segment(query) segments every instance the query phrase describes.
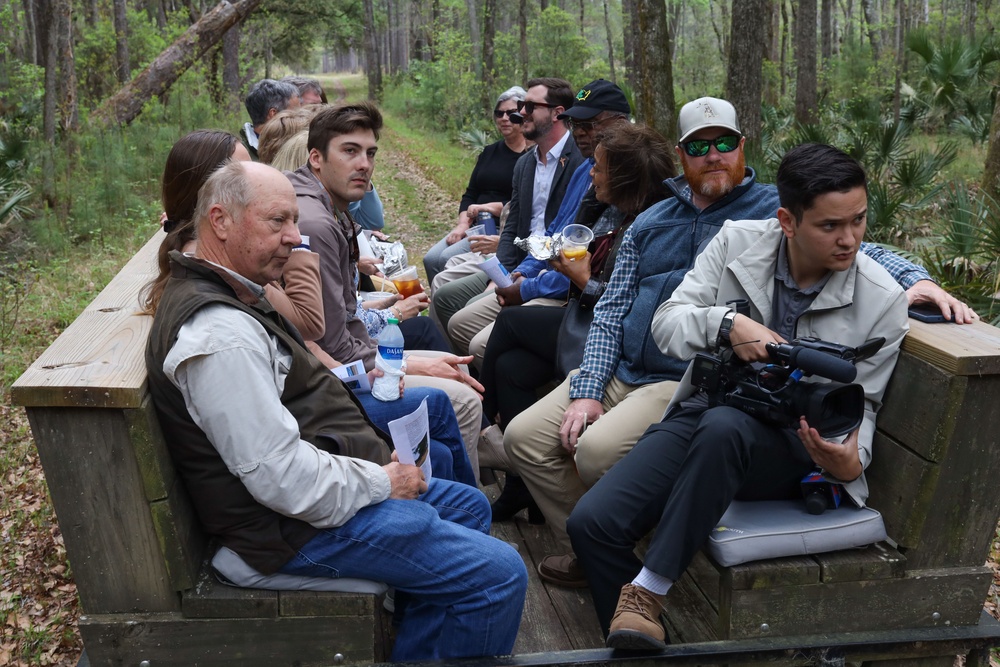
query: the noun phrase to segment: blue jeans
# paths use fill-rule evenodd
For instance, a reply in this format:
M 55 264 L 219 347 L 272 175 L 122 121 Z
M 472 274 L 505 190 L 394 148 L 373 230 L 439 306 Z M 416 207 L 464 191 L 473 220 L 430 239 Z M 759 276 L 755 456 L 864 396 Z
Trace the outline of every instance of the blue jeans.
M 454 412 L 447 394 L 441 390 L 425 387 L 406 388 L 401 398 L 390 402 L 384 402 L 375 398 L 369 393 L 360 393 L 356 395 L 369 418 L 377 426 L 388 434 L 388 422 L 413 412 L 423 399 L 427 397 L 431 443 L 430 452 L 433 476 L 440 479 L 452 480 L 477 487 L 475 479 Z
M 282 573 L 318 577 L 355 577 L 381 581 L 396 588 L 396 609 L 397 635 L 392 657 L 395 661 L 502 655 L 511 653 L 519 626 L 527 584 L 527 572 L 519 554 L 508 545 L 489 536 L 490 510 L 488 500 L 478 489 L 434 478 L 419 500 L 388 500 L 363 508 L 343 526 L 323 530 L 281 569 Z

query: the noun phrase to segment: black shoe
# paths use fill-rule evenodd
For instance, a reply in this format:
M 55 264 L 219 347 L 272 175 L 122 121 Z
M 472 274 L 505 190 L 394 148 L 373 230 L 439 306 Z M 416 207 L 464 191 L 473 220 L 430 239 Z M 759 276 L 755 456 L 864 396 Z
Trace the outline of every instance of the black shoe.
M 526 486 L 521 477 L 508 473 L 506 477 L 506 483 L 500 496 L 491 506 L 493 522 L 510 521 L 519 511 L 528 508 L 528 520 L 530 524 L 540 525 L 545 523 L 545 519 Z

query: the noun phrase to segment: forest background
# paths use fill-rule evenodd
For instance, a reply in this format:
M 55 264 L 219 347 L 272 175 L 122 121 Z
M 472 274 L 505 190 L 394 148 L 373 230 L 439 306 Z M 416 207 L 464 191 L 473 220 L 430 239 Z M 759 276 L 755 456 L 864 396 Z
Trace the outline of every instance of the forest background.
M 786 148 L 806 140 L 834 143 L 862 160 L 871 175 L 868 238 L 890 245 L 926 266 L 938 281 L 997 323 L 1000 282 L 1000 106 L 994 105 L 1000 81 L 999 7 L 991 0 L 288 0 L 235 0 L 214 6 L 201 0 L 0 0 L 0 565 L 0 664 L 74 664 L 80 650 L 75 586 L 23 412 L 10 406 L 8 387 L 157 229 L 159 178 L 172 142 L 197 127 L 237 130 L 246 119 L 241 96 L 260 78 L 319 72 L 331 99 L 370 97 L 381 102 L 388 121 L 375 177 L 387 206 L 387 231 L 405 239 L 412 255 L 420 254 L 448 228 L 479 148 L 496 139 L 490 113 L 496 94 L 533 76 L 562 76 L 578 86 L 598 77 L 613 80 L 626 91 L 638 118 L 673 140 L 679 104 L 703 95 L 726 97 L 737 106 L 747 139 L 748 163 L 769 183 Z M 985 607 L 996 614 L 996 587 Z

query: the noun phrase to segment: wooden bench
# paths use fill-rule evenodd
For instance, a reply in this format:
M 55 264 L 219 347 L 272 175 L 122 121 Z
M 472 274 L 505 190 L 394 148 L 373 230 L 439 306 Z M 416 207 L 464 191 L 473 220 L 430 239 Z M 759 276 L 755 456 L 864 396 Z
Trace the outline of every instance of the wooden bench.
M 138 313 L 137 293 L 154 274 L 158 233 L 12 387 L 14 402 L 26 407 L 77 584 L 83 613 L 80 629 L 91 664 L 210 665 L 322 665 L 385 659 L 386 619 L 373 595 L 259 591 L 220 586 L 205 569 L 207 543 L 167 454 L 146 386 L 144 352 L 151 319 Z M 951 655 L 1000 643 L 1000 630 L 980 620 L 992 573 L 984 565 L 1000 514 L 1000 485 L 993 480 L 1000 468 L 1000 331 L 989 326 L 926 325 L 913 322 L 886 397 L 869 476 L 872 505 L 883 513 L 892 544 L 880 544 L 864 550 L 755 562 L 724 569 L 702 554 L 668 597 L 669 623 L 674 646 L 650 662 L 734 663 L 753 657 L 800 665 L 836 645 L 842 655 L 880 661 L 871 665 L 951 666 Z M 610 651 L 597 649 L 521 656 L 476 664 L 580 664 L 609 661 Z
M 82 614 L 79 625 L 90 664 L 213 665 L 329 665 L 343 662 L 369 663 L 385 659 L 386 629 L 380 602 L 374 595 L 248 590 L 217 584 L 206 566 L 207 542 L 167 452 L 147 388 L 144 355 L 151 317 L 139 314 L 138 292 L 156 273 L 155 256 L 163 234 L 158 232 L 12 387 L 13 401 L 26 408 L 79 592 Z

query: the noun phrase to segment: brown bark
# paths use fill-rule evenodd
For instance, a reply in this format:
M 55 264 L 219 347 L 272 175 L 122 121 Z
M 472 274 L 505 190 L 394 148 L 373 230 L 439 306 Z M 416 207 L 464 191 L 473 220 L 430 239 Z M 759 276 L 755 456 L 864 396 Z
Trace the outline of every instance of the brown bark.
M 624 59 L 625 77 L 630 87 L 635 91 L 638 86 L 637 64 L 635 51 L 636 39 L 635 29 L 636 25 L 634 18 L 637 12 L 637 0 L 622 0 L 623 26 Z
M 55 148 L 57 102 L 58 90 L 57 74 L 58 64 L 58 20 L 54 13 L 53 0 L 36 0 L 36 13 L 42 45 L 44 72 L 43 131 L 45 146 L 43 153 L 43 197 L 50 208 L 56 206 L 53 155 Z
M 612 83 L 617 83 L 615 67 L 613 41 L 613 37 L 610 20 L 608 4 L 608 0 L 603 0 L 603 4 L 604 18 L 608 48 L 608 54 L 610 75 Z
M 78 126 L 78 107 L 75 62 L 73 55 L 73 44 L 70 0 L 57 0 L 53 3 L 56 15 L 58 40 L 58 65 L 59 69 L 58 86 L 59 99 L 58 103 L 62 130 L 76 130 Z
M 751 140 L 759 136 L 761 127 L 761 104 L 763 88 L 762 68 L 764 52 L 769 43 L 767 36 L 770 17 L 768 0 L 741 0 L 733 4 L 729 61 L 726 88 L 726 98 L 735 106 L 743 134 Z
M 34 65 L 42 65 L 42 60 L 39 33 L 36 23 L 37 7 L 35 0 L 24 0 L 27 61 Z
M 240 94 L 239 54 L 241 25 L 237 23 L 224 33 L 222 50 L 223 60 L 223 68 L 222 72 L 223 86 L 234 109 L 238 106 L 237 102 Z
M 129 123 L 140 113 L 143 106 L 150 98 L 163 93 L 196 61 L 222 38 L 225 32 L 235 24 L 243 19 L 259 5 L 262 0 L 238 0 L 231 2 L 224 0 L 189 29 L 128 84 L 101 105 L 94 113 L 95 118 L 106 123 Z
M 996 201 L 1000 202 L 1000 104 L 996 104 L 993 111 L 990 128 L 989 140 L 981 186 L 983 190 L 987 193 Z
M 131 79 L 130 63 L 127 36 L 128 29 L 125 0 L 113 0 L 113 20 L 115 33 L 117 62 L 116 75 L 119 83 L 124 85 Z
M 630 29 L 642 38 L 635 41 L 634 47 L 635 71 L 635 114 L 638 120 L 655 129 L 672 143 L 676 142 L 676 118 L 674 105 L 670 40 L 666 24 L 666 10 L 664 0 L 635 0 L 629 3 L 635 9 L 630 22 Z
M 466 2 L 468 13 L 469 26 L 472 48 L 473 69 L 478 74 L 482 74 L 481 34 L 478 13 L 477 0 L 467 0 Z
M 881 47 L 874 4 L 874 0 L 861 0 L 862 8 L 873 53 L 873 57 L 875 61 L 879 60 L 881 53 Z
M 365 12 L 364 21 L 365 66 L 368 83 L 368 91 L 369 99 L 377 102 L 381 100 L 382 88 L 381 57 L 378 36 L 375 29 L 373 0 L 364 0 L 364 8 Z
M 528 79 L 528 54 L 527 31 L 527 0 L 520 0 L 518 14 L 520 46 L 519 62 L 520 66 L 520 76 L 522 83 L 526 83 Z
M 814 124 L 818 119 L 817 96 L 816 27 L 817 11 L 816 0 L 799 0 L 797 17 L 795 23 L 795 54 L 797 65 L 795 105 L 795 119 L 801 124 Z
M 820 27 L 821 29 L 821 57 L 824 65 L 832 58 L 833 52 L 833 10 L 834 0 L 822 0 L 821 5 Z
M 496 95 L 494 42 L 495 36 L 496 0 L 484 0 L 483 11 L 483 38 L 482 51 L 483 73 L 483 103 L 487 116 L 492 112 L 494 96 Z

